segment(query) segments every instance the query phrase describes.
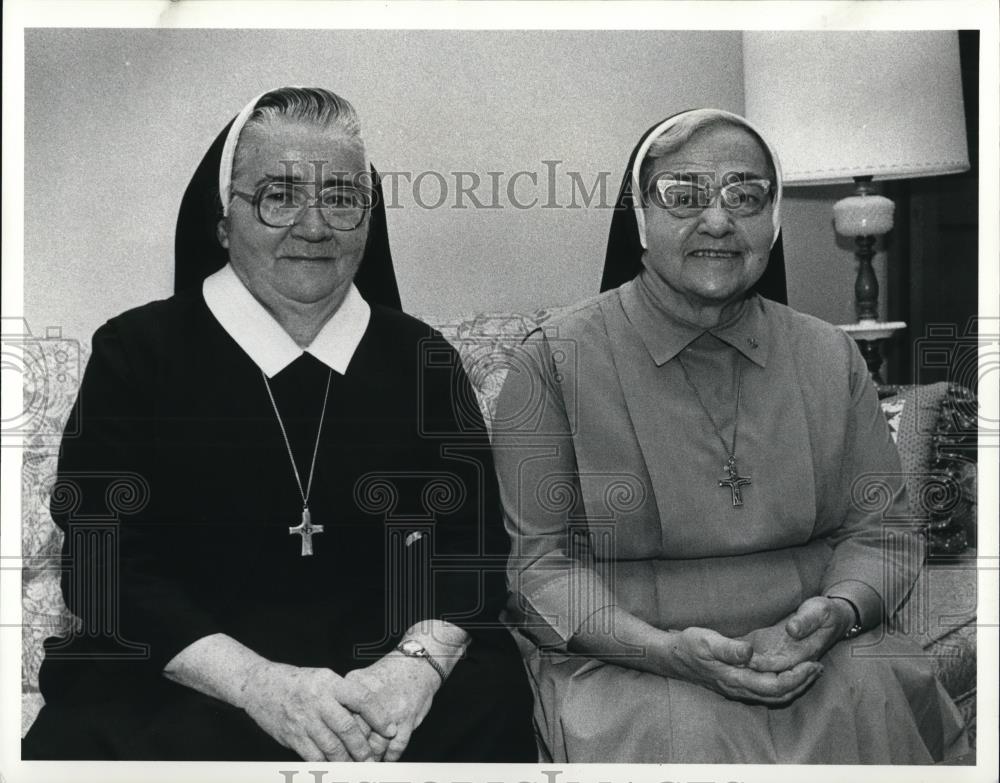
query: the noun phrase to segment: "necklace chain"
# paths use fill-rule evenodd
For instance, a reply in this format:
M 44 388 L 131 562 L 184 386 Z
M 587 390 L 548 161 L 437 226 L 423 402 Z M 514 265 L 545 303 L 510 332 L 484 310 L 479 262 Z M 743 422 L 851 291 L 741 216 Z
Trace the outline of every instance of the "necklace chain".
M 708 418 L 731 463 L 735 461 L 735 456 L 738 430 L 742 380 L 742 365 L 741 358 L 738 353 L 736 358 L 737 364 L 736 372 L 737 376 L 735 409 L 734 414 L 734 426 L 732 442 L 731 446 L 727 446 L 724 436 L 712 416 L 709 408 L 705 404 L 700 393 L 691 378 L 680 354 L 676 356 L 686 381 L 694 393 L 699 404 Z
M 293 471 L 293 474 L 303 501 L 303 509 L 308 509 L 308 500 L 311 493 L 311 489 L 318 450 L 332 378 L 332 369 L 330 369 L 328 375 L 324 397 L 310 468 L 308 480 L 304 490 L 294 457 L 289 438 L 266 374 L 261 373 L 284 440 Z

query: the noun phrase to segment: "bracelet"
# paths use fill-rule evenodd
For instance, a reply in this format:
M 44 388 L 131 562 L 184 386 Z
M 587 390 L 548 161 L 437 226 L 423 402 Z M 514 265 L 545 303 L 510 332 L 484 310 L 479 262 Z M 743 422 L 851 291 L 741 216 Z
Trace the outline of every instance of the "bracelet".
M 862 628 L 860 612 L 856 604 L 848 598 L 841 596 L 828 595 L 827 598 L 833 600 L 840 600 L 846 602 L 851 608 L 854 614 L 855 622 L 847 630 L 842 638 L 846 640 L 854 638 L 862 632 Z
M 442 666 L 434 659 L 420 642 L 412 639 L 408 639 L 397 645 L 395 649 L 405 656 L 423 659 L 433 668 L 440 678 L 442 683 L 446 680 L 446 674 Z

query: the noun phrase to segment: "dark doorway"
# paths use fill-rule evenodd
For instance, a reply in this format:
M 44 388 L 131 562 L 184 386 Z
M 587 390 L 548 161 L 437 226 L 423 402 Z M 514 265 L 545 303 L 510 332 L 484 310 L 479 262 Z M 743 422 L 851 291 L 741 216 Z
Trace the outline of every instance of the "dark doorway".
M 887 194 L 897 201 L 897 227 L 893 234 L 887 293 L 889 312 L 909 324 L 904 336 L 887 347 L 889 373 L 888 382 L 902 384 L 952 381 L 976 391 L 978 383 L 977 355 L 979 327 L 976 317 L 978 310 L 978 230 L 979 54 L 980 34 L 978 30 L 959 31 L 964 106 L 971 169 L 963 174 L 900 181 L 893 184 L 894 193 Z

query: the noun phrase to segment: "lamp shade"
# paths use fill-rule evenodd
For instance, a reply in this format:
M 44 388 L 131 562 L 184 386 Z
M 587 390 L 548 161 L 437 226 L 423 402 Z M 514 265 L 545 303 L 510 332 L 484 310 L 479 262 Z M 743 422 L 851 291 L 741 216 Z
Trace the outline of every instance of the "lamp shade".
M 960 172 L 969 168 L 962 95 L 958 40 L 956 31 L 789 31 L 773 32 L 743 32 L 745 103 L 746 115 L 774 145 L 780 157 L 786 184 L 826 184 L 849 182 L 862 175 L 878 180 L 918 177 Z

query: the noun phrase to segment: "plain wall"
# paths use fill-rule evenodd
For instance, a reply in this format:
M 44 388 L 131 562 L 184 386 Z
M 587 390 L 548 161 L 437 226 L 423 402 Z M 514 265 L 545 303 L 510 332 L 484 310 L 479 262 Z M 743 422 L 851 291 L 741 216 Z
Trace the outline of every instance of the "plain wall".
M 514 209 L 506 199 L 506 183 L 516 171 L 535 172 L 540 186 L 530 188 L 522 175 L 516 197 L 552 202 L 545 161 L 557 161 L 554 203 L 570 203 L 570 171 L 577 171 L 588 186 L 604 175 L 612 202 L 632 145 L 649 125 L 676 111 L 701 105 L 742 111 L 742 57 L 740 32 L 295 31 L 34 29 L 25 34 L 25 314 L 34 333 L 60 325 L 64 335 L 85 341 L 111 314 L 172 293 L 173 243 L 177 207 L 189 178 L 211 140 L 241 106 L 260 91 L 281 84 L 318 84 L 348 96 L 360 112 L 371 159 L 382 171 L 440 172 L 450 188 L 446 207 L 423 209 L 403 182 L 395 208 L 388 211 L 390 237 L 405 310 L 442 317 L 482 311 L 524 311 L 576 301 L 597 292 L 611 212 L 605 206 Z M 853 259 L 849 247 L 838 247 L 829 220 L 836 193 L 791 198 L 785 209 L 785 235 L 791 305 L 838 323 L 852 320 Z M 474 171 L 487 183 L 490 171 L 502 172 L 501 209 L 455 209 L 454 171 Z M 438 199 L 437 177 L 427 176 L 422 192 L 425 205 Z M 482 201 L 491 188 L 483 184 L 477 191 Z

